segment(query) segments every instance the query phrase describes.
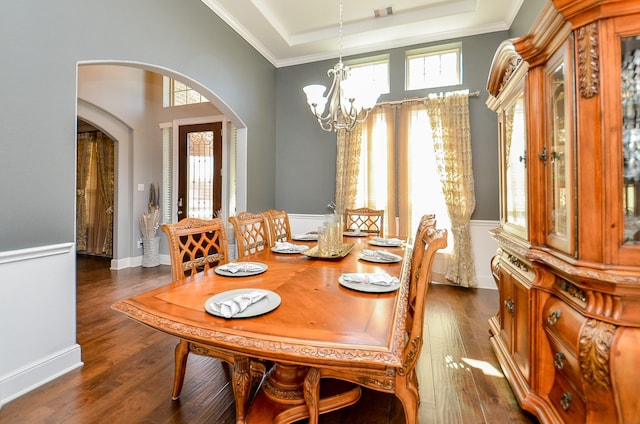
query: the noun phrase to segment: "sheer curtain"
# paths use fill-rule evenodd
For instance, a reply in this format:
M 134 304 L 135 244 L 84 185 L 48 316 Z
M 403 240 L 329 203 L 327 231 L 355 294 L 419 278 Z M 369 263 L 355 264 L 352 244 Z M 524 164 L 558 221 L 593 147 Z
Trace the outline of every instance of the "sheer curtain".
M 356 205 L 385 210 L 385 234 L 413 235 L 422 215 L 434 213 L 439 227 L 449 229 L 449 245 L 443 257 L 447 280 L 461 286 L 472 287 L 477 286 L 470 241 L 469 224 L 471 214 L 475 207 L 474 187 L 471 163 L 471 150 L 468 114 L 468 93 L 442 96 L 431 99 L 409 100 L 392 104 L 384 104 L 374 107 L 359 133 L 361 144 L 359 161 L 348 162 L 353 174 L 357 175 Z M 399 230 L 395 228 L 395 217 L 399 217 Z
M 466 287 L 477 287 L 477 282 L 471 246 L 470 225 L 470 219 L 475 207 L 474 180 L 473 176 L 469 118 L 468 93 L 460 92 L 446 95 L 432 96 L 426 103 L 433 134 L 434 146 L 438 171 L 444 196 L 452 226 L 453 240 L 453 245 L 446 275 L 446 279 L 458 285 Z
M 395 219 L 398 215 L 397 208 L 398 200 L 396 187 L 397 187 L 395 130 L 396 110 L 395 106 L 382 104 L 375 107 L 370 113 L 368 118 L 362 125 L 361 150 L 355 207 L 365 207 L 385 211 L 385 216 L 383 233 L 392 235 L 396 235 Z

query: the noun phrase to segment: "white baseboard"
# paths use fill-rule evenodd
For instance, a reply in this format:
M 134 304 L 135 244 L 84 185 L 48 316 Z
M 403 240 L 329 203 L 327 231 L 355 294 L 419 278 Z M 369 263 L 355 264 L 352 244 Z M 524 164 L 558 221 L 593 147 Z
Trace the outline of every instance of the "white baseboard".
M 142 265 L 143 256 L 138 256 L 134 257 L 130 257 L 118 259 L 112 259 L 111 262 L 110 269 L 115 270 L 119 270 L 134 267 L 138 267 Z M 159 254 L 159 261 L 161 265 L 170 265 L 171 263 L 169 254 Z
M 82 366 L 81 353 L 80 345 L 76 344 L 67 349 L 53 354 L 45 358 L 38 362 L 22 368 L 0 378 L 0 408 L 5 404 L 73 370 Z

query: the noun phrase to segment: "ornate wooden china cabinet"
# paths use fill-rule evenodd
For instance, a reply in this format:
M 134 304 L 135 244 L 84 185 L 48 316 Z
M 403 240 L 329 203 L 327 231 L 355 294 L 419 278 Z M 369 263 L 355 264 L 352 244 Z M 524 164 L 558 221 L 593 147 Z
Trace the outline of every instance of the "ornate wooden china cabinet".
M 636 0 L 552 0 L 545 7 L 528 34 L 518 39 L 504 41 L 495 54 L 487 87 L 490 95 L 486 104 L 497 113 L 499 128 L 500 202 L 500 227 L 492 232 L 500 248 L 490 264 L 500 292 L 500 310 L 489 322 L 492 346 L 521 406 L 545 422 L 640 423 L 640 399 L 637 389 L 640 378 L 640 3 Z

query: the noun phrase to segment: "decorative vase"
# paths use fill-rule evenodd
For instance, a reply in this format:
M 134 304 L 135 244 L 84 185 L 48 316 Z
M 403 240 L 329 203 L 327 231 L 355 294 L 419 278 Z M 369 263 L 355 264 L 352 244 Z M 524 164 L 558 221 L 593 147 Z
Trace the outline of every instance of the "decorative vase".
M 155 238 L 145 239 L 142 240 L 143 246 L 143 254 L 142 267 L 155 267 L 159 265 L 159 244 L 160 238 L 156 236 Z

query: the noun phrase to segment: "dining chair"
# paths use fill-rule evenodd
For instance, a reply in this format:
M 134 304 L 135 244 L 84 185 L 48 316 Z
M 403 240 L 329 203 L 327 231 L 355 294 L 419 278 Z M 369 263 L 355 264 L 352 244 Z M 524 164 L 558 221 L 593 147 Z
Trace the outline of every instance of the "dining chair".
M 406 424 L 417 424 L 420 395 L 415 367 L 423 344 L 423 331 L 426 297 L 431 277 L 431 272 L 436 252 L 447 246 L 447 230 L 425 226 L 416 236 L 420 241 L 412 247 L 407 245 L 400 277 L 401 285 L 410 285 L 412 274 L 417 273 L 415 296 L 410 296 L 412 305 L 406 309 L 405 323 L 408 323 L 405 343 L 402 353 L 402 364 L 397 367 L 388 366 L 376 368 L 340 366 L 323 366 L 310 368 L 304 380 L 304 395 L 309 413 L 309 424 L 317 424 L 320 412 L 325 412 L 321 407 L 319 399 L 321 379 L 328 378 L 348 381 L 378 391 L 394 394 L 403 404 Z M 412 267 L 414 248 L 420 249 L 423 245 L 422 259 L 417 267 Z M 411 320 L 406 319 L 410 315 Z
M 228 247 L 224 225 L 221 219 L 204 220 L 195 218 L 185 218 L 174 224 L 162 224 L 162 230 L 167 236 L 171 261 L 172 280 L 182 280 L 190 277 L 198 273 L 228 262 Z M 183 386 L 188 356 L 191 352 L 217 357 L 215 354 L 207 354 L 208 348 L 181 339 L 175 349 L 175 366 L 174 383 L 172 393 L 172 399 L 178 399 Z
M 344 231 L 350 231 L 359 230 L 363 232 L 374 234 L 381 236 L 383 236 L 384 219 L 384 210 L 376 210 L 369 208 L 358 208 L 356 209 L 345 209 L 344 217 L 345 215 Z
M 224 223 L 219 217 L 211 220 L 203 220 L 195 218 L 186 218 L 174 224 L 163 224 L 162 230 L 167 236 L 171 261 L 172 276 L 173 280 L 181 280 L 228 262 L 228 247 Z M 232 375 L 235 362 L 241 359 L 219 349 L 181 339 L 175 349 L 175 361 L 174 382 L 172 392 L 172 400 L 178 399 L 184 383 L 187 361 L 189 353 L 212 357 L 221 360 L 228 379 Z M 260 382 L 266 373 L 266 363 L 249 357 L 247 362 L 252 380 Z M 237 404 L 237 411 L 246 406 Z
M 174 224 L 162 224 L 162 230 L 167 236 L 171 261 L 172 276 L 173 280 L 179 280 L 224 263 L 228 262 L 228 248 L 226 234 L 222 220 L 218 218 L 211 220 L 205 220 L 194 218 L 186 218 Z
M 289 219 L 287 211 L 281 210 L 271 209 L 265 212 L 269 225 L 271 245 L 273 245 L 277 242 L 291 241 L 291 232 Z
M 241 212 L 234 216 L 229 217 L 229 221 L 233 225 L 235 234 L 238 253 L 238 257 L 248 256 L 271 246 L 271 242 L 267 219 L 264 213 Z

